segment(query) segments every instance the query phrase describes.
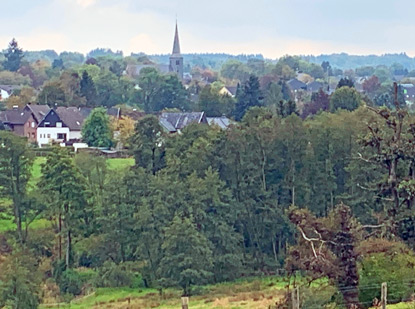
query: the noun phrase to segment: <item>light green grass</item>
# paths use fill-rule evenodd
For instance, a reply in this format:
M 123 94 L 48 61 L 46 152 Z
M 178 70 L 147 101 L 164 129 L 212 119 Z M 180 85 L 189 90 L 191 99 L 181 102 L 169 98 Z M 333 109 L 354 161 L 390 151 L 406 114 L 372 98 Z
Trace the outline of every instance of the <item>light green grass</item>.
M 41 165 L 46 162 L 46 157 L 36 157 L 33 164 L 32 169 L 32 173 L 31 182 L 33 182 L 35 183 L 40 179 L 41 175 Z
M 16 228 L 16 226 L 12 219 L 0 219 L 0 233 L 12 230 Z
M 143 289 L 121 288 L 98 288 L 95 292 L 90 295 L 74 300 L 69 304 L 62 303 L 54 305 L 41 305 L 40 308 L 62 308 L 81 309 L 85 309 L 94 307 L 98 308 L 101 306 L 97 304 L 103 302 L 108 303 L 112 301 L 115 301 L 129 297 L 133 299 L 135 298 L 142 297 L 150 293 L 157 293 L 157 290 L 151 289 Z
M 109 158 L 111 159 L 107 159 L 107 165 L 110 170 L 119 170 L 128 168 L 133 166 L 135 162 L 133 158 Z M 32 169 L 32 172 L 31 183 L 35 185 L 40 178 L 42 174 L 41 173 L 41 165 L 46 162 L 46 157 L 37 157 L 34 161 Z
M 46 157 L 36 157 L 33 164 L 32 169 L 32 173 L 31 178 L 29 182 L 29 190 L 33 190 L 33 188 L 36 188 L 38 182 L 42 175 L 41 170 L 41 165 L 46 162 Z M 122 170 L 130 167 L 134 165 L 134 158 L 111 158 L 107 160 L 108 169 L 113 170 Z M 13 218 L 9 216 L 4 215 L 0 217 L 0 233 L 16 229 L 16 225 L 13 221 Z M 51 226 L 51 222 L 45 219 L 38 219 L 31 223 L 29 228 L 34 229 L 39 229 L 46 228 Z M 4 209 L 11 206 L 11 201 L 7 199 L 2 198 L 0 201 L 0 209 Z
M 128 168 L 133 166 L 135 162 L 133 158 L 110 158 L 112 159 L 107 159 L 107 165 L 110 170 L 119 170 Z
M 261 278 L 256 277 L 252 278 L 239 279 L 233 282 L 223 283 L 193 288 L 198 290 L 198 295 L 190 297 L 190 308 L 204 309 L 221 307 L 222 308 L 243 308 L 247 309 L 260 308 L 266 308 L 283 295 L 286 284 L 282 278 L 272 277 L 267 277 Z M 160 296 L 157 290 L 153 289 L 108 288 L 99 288 L 91 295 L 74 300 L 69 304 L 64 304 L 44 305 L 40 308 L 73 308 L 77 309 L 92 308 L 127 308 L 127 303 L 126 298 L 130 296 L 131 308 L 162 308 L 167 309 L 180 308 L 181 300 L 181 291 L 178 289 L 170 289 L 164 290 L 164 295 Z
M 399 304 L 387 305 L 387 307 L 389 309 L 415 309 L 415 303 L 397 303 Z
M 16 225 L 13 221 L 13 218 L 7 218 L 5 219 L 0 219 L 0 233 L 9 231 L 14 230 L 16 229 Z M 52 224 L 49 220 L 45 219 L 36 219 L 29 225 L 29 229 L 35 229 L 33 230 L 47 228 L 52 226 Z M 23 228 L 25 228 L 24 224 L 23 223 Z

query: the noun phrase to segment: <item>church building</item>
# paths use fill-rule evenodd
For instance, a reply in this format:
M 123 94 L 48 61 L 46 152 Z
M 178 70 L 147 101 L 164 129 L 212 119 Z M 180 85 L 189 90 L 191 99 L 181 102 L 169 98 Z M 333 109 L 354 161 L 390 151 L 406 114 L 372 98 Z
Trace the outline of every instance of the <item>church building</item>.
M 172 54 L 169 59 L 169 72 L 173 72 L 176 73 L 181 80 L 183 79 L 183 58 L 180 51 L 180 46 L 179 39 L 177 21 L 176 23 L 175 35 L 174 39 L 173 50 Z

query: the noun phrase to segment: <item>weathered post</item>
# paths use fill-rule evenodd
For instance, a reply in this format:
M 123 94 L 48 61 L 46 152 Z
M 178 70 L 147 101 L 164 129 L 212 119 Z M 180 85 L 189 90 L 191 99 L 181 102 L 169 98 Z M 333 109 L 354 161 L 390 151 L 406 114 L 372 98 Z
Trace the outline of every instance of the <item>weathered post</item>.
M 183 297 L 181 298 L 182 304 L 182 309 L 188 309 L 189 307 L 189 298 L 187 297 Z
M 295 287 L 292 291 L 292 308 L 295 309 L 300 309 L 299 291 L 299 287 Z
M 387 301 L 387 284 L 385 281 L 383 284 L 382 282 L 381 289 L 381 303 L 382 309 L 386 309 Z

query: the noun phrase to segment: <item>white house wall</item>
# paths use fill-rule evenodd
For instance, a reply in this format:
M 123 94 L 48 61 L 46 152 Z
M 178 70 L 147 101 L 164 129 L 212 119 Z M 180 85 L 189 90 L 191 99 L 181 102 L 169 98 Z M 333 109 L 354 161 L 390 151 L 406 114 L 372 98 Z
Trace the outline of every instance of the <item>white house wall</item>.
M 56 127 L 38 127 L 37 130 L 37 142 L 40 148 L 43 145 L 49 144 L 53 141 L 63 141 L 57 139 L 57 135 L 60 134 L 66 134 L 67 138 L 67 141 L 70 137 L 70 133 L 69 128 L 65 127 L 58 128 Z
M 69 136 L 68 140 L 69 138 L 69 140 L 74 139 L 81 139 L 82 135 L 81 137 L 81 131 L 70 131 Z
M 0 89 L 1 102 L 2 101 L 3 101 L 10 97 L 9 93 L 6 91 L 2 89 Z

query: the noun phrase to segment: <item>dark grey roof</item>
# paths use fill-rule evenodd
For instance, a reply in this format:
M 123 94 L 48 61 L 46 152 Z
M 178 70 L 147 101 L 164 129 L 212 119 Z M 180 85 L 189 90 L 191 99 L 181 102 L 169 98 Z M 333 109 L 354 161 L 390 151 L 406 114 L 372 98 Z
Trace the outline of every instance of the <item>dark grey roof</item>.
M 168 132 L 172 133 L 177 132 L 176 128 L 168 121 L 166 119 L 162 118 L 159 121 L 161 126 Z
M 307 89 L 307 85 L 306 84 L 302 82 L 297 79 L 292 79 L 287 82 L 288 85 L 291 89 L 292 90 Z
M 7 94 L 12 94 L 12 92 L 16 89 L 20 89 L 21 87 L 22 86 L 12 85 L 0 85 L 0 89 L 4 90 L 5 91 L 9 93 Z
M 410 100 L 415 100 L 415 87 L 405 87 L 403 91 L 404 91 L 404 93 L 405 99 Z
M 317 91 L 324 86 L 323 85 L 323 84 L 319 82 L 315 81 L 308 83 L 307 86 L 307 90 L 312 92 L 316 92 Z
M 49 112 L 50 108 L 48 105 L 37 105 L 27 104 L 24 110 L 27 111 L 31 111 L 33 115 L 33 116 L 39 124 L 46 115 Z
M 215 125 L 221 127 L 219 128 L 224 129 L 228 128 L 231 123 L 231 120 L 225 116 L 220 116 L 222 117 L 207 117 L 208 124 L 211 126 Z
M 188 125 L 192 123 L 201 123 L 203 120 L 204 116 L 204 112 L 177 113 L 171 113 L 166 112 L 162 113 L 159 119 L 160 119 L 160 123 L 164 128 L 170 132 L 175 132 L 178 130 L 182 129 Z M 169 122 L 169 125 L 165 124 Z M 171 129 L 175 129 L 174 131 Z
M 236 95 L 237 87 L 238 86 L 225 86 L 225 88 L 233 95 L 231 96 L 235 96 Z
M 0 121 L 1 121 L 5 124 L 18 125 L 22 125 L 26 123 L 29 118 L 31 114 L 29 111 L 25 111 L 21 109 L 12 109 L 14 110 L 10 110 L 2 111 L 0 113 Z
M 77 107 L 57 107 L 56 112 L 63 123 L 65 123 L 68 128 L 72 131 L 80 131 L 85 118 L 83 116 L 80 111 Z

